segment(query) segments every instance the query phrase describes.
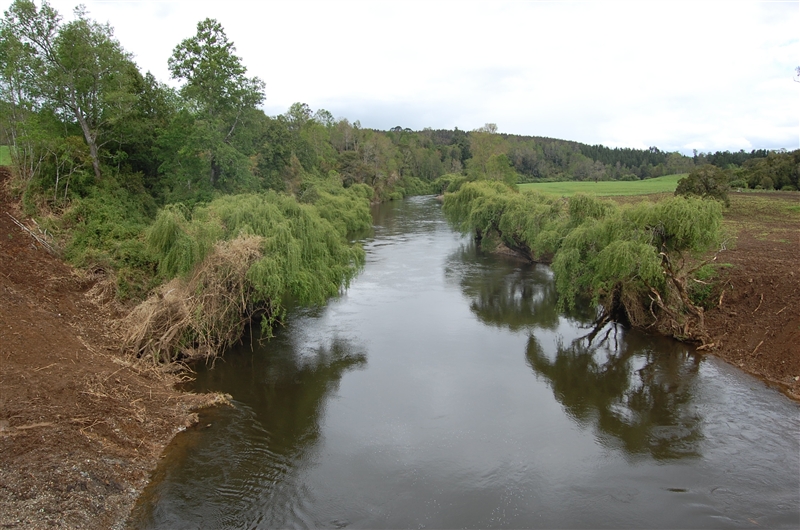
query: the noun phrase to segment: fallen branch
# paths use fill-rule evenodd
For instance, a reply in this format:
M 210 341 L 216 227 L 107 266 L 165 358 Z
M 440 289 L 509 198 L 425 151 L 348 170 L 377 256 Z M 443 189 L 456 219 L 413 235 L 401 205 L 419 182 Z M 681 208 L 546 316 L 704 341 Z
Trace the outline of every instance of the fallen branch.
M 784 310 L 788 308 L 788 306 L 786 306 L 780 310 L 776 313 L 776 316 L 783 312 Z
M 757 307 L 753 312 L 754 315 L 755 313 L 756 312 L 757 312 L 761 305 L 762 305 L 764 297 L 763 296 L 763 292 L 760 296 L 760 301 Z
M 12 220 L 16 225 L 26 232 L 38 242 L 43 247 L 52 255 L 56 256 L 57 254 L 56 250 L 44 239 L 36 234 L 26 226 L 11 215 L 10 213 L 6 212 L 6 213 Z
M 764 341 L 763 339 L 756 347 L 751 354 L 751 355 L 755 355 L 756 352 L 763 343 Z

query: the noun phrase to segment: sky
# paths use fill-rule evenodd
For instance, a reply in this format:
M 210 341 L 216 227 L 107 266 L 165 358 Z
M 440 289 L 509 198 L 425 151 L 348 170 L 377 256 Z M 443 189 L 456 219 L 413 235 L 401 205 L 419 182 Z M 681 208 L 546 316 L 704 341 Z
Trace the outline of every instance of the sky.
M 111 24 L 119 41 L 143 71 L 151 71 L 159 80 L 178 86 L 169 76 L 167 61 L 176 45 L 195 34 L 199 20 L 217 18 L 251 75 L 266 82 L 265 112 L 272 116 L 284 113 L 293 102 L 301 102 L 370 128 L 386 130 L 395 127 L 471 130 L 495 122 L 499 132 L 550 137 L 615 147 L 656 148 L 688 154 L 698 151 L 800 148 L 800 84 L 794 70 L 800 63 L 800 2 L 634 1 L 533 2 L 363 1 L 102 1 L 82 0 L 92 19 Z M 79 0 L 50 0 L 67 21 Z M 3 12 L 12 2 L 0 0 Z

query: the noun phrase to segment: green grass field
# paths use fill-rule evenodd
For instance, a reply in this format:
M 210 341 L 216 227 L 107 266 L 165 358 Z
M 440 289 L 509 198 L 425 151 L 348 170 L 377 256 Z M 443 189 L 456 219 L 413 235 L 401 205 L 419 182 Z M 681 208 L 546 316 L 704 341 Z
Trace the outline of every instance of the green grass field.
M 539 183 L 529 183 L 519 185 L 520 190 L 535 190 L 561 196 L 570 196 L 576 193 L 585 193 L 600 196 L 620 196 L 643 195 L 662 193 L 671 193 L 675 191 L 678 180 L 686 176 L 686 174 L 677 174 L 638 181 L 602 181 L 598 182 L 574 181 Z
M 10 165 L 12 161 L 10 156 L 9 147 L 4 145 L 0 147 L 0 166 L 6 166 Z

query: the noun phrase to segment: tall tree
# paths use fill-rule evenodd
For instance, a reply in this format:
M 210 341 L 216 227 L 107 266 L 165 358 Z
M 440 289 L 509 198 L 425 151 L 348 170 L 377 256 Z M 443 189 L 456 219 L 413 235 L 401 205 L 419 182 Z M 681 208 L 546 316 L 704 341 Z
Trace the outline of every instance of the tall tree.
M 234 134 L 248 110 L 255 109 L 264 99 L 264 82 L 256 77 L 246 78 L 246 69 L 235 54 L 235 46 L 228 39 L 220 23 L 213 19 L 206 19 L 198 23 L 196 35 L 182 41 L 174 50 L 168 62 L 172 77 L 185 82 L 180 91 L 189 104 L 189 109 L 196 115 L 195 127 L 202 129 L 197 136 L 201 150 L 209 153 L 210 182 L 214 187 L 218 185 L 227 172 L 236 171 L 229 166 L 236 163 L 237 151 L 233 144 Z
M 40 107 L 49 107 L 58 112 L 64 112 L 76 121 L 88 146 L 95 177 L 101 179 L 100 150 L 103 144 L 102 133 L 113 121 L 122 119 L 130 109 L 135 99 L 130 90 L 131 75 L 137 69 L 114 36 L 110 26 L 98 23 L 88 18 L 85 8 L 79 6 L 75 11 L 75 20 L 62 25 L 61 15 L 44 0 L 40 9 L 30 0 L 15 0 L 6 12 L 2 25 L 3 38 L 18 43 L 13 47 L 15 56 L 28 71 L 27 78 L 18 78 L 16 86 L 23 88 L 29 101 Z

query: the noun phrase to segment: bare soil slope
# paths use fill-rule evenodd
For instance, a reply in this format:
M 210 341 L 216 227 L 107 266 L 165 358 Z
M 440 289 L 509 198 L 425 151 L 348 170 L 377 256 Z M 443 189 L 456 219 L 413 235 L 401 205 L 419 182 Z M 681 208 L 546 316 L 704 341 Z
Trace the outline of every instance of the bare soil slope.
M 108 324 L 116 318 L 112 304 L 97 304 L 101 290 L 97 279 L 83 277 L 35 243 L 34 239 L 15 224 L 9 215 L 22 219 L 14 204 L 9 202 L 5 189 L 8 173 L 0 167 L 0 528 L 111 528 L 122 524 L 166 443 L 182 428 L 195 421 L 191 410 L 206 403 L 214 397 L 183 394 L 174 389 L 175 379 L 150 369 L 137 368 L 120 355 L 114 333 Z
M 716 345 L 710 350 L 716 355 L 746 371 L 778 385 L 791 397 L 800 400 L 800 215 L 785 215 L 787 211 L 800 213 L 800 192 L 781 192 L 766 194 L 732 194 L 732 206 L 725 215 L 725 224 L 736 237 L 733 248 L 720 254 L 719 261 L 733 265 L 722 270 L 722 298 L 718 308 L 707 312 L 706 323 Z

